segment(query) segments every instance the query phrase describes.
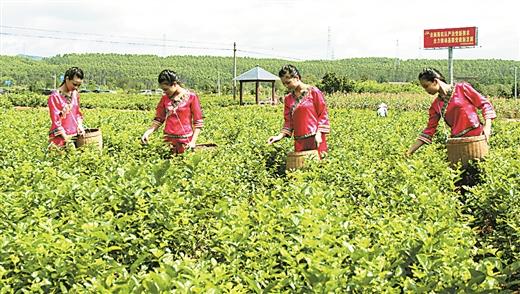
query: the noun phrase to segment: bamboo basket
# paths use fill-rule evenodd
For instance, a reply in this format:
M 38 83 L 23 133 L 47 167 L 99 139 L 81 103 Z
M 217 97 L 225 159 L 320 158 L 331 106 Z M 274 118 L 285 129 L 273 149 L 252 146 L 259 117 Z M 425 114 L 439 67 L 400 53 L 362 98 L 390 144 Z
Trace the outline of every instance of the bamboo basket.
M 286 170 L 297 169 L 299 169 L 305 166 L 305 162 L 309 160 L 311 160 L 318 161 L 320 158 L 318 150 L 307 150 L 309 151 L 294 152 L 290 152 L 287 154 L 286 163 Z
M 487 155 L 489 148 L 486 138 L 484 135 L 467 137 L 453 138 L 448 138 L 447 143 L 448 159 L 453 167 L 457 162 L 461 162 L 463 167 L 467 166 L 469 160 L 481 159 Z
M 80 147 L 84 145 L 97 145 L 100 150 L 102 150 L 103 146 L 102 134 L 100 129 L 96 128 L 89 128 L 85 129 L 85 134 L 82 136 L 78 136 L 76 142 L 76 147 Z

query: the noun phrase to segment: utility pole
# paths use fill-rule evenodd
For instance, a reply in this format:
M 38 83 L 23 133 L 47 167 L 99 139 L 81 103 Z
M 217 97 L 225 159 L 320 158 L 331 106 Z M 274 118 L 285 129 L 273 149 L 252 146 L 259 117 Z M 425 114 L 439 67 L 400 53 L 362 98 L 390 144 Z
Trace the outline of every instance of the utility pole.
M 217 82 L 218 96 L 221 96 L 221 86 L 220 71 L 217 71 L 217 77 L 218 75 Z
M 517 74 L 517 66 L 515 66 L 514 69 L 514 95 L 515 99 L 518 98 L 518 91 Z
M 162 57 L 165 57 L 166 55 L 166 34 L 163 33 L 162 52 Z
M 396 43 L 396 56 L 394 68 L 394 82 L 399 82 L 400 80 L 398 76 L 399 74 L 399 68 L 400 64 L 399 55 L 399 41 L 397 38 Z
M 332 60 L 334 60 L 334 54 L 332 42 L 332 33 L 331 28 L 332 27 L 328 26 L 328 30 L 327 47 L 327 59 Z
M 53 89 L 56 89 L 57 87 L 56 79 L 57 79 L 55 72 L 53 75 L 53 81 L 54 79 L 53 85 Z
M 236 42 L 234 42 L 233 47 L 234 45 L 233 52 L 233 98 L 235 101 L 236 97 L 236 82 L 235 77 L 236 79 Z

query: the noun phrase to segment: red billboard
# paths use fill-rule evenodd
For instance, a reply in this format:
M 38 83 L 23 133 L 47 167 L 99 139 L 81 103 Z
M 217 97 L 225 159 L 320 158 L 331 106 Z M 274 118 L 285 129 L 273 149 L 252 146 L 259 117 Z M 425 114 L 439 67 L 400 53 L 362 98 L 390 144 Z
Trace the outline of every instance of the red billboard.
M 424 30 L 424 49 L 433 48 L 461 47 L 473 47 L 477 45 L 477 27 L 464 27 L 460 28 L 431 29 Z

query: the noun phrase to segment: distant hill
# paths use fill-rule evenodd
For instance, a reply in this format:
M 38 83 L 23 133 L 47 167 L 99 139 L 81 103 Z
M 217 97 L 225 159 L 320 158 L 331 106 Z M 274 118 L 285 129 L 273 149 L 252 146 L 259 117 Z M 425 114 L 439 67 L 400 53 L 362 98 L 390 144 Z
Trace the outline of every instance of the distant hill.
M 26 58 L 39 61 L 40 60 L 41 60 L 45 57 L 38 56 L 26 55 L 22 54 L 18 54 L 17 56 L 22 58 Z
M 220 77 L 222 92 L 229 92 L 232 84 L 233 62 L 232 57 L 200 56 L 176 56 L 162 57 L 154 55 L 98 54 L 68 54 L 45 58 L 30 56 L 0 56 L 0 82 L 10 78 L 15 84 L 43 88 L 52 86 L 54 81 L 53 76 L 62 74 L 69 66 L 80 66 L 86 73 L 86 87 L 95 88 L 99 86 L 103 88 L 144 89 L 156 89 L 157 75 L 162 69 L 169 68 L 177 72 L 184 80 L 188 87 L 202 91 L 216 91 L 219 77 Z M 304 80 L 315 85 L 327 73 L 332 72 L 352 80 L 374 80 L 380 82 L 416 82 L 417 76 L 423 67 L 435 67 L 447 75 L 447 60 L 429 60 L 423 59 L 397 60 L 390 58 L 357 58 L 337 60 L 318 60 L 294 62 L 278 59 L 263 59 L 242 57 L 237 59 L 237 75 L 258 65 L 276 75 L 282 65 L 289 63 L 295 64 L 300 70 Z M 520 61 L 490 59 L 486 60 L 454 60 L 455 77 L 461 77 L 475 84 L 486 86 L 497 85 L 510 89 L 514 79 L 513 67 L 520 67 Z

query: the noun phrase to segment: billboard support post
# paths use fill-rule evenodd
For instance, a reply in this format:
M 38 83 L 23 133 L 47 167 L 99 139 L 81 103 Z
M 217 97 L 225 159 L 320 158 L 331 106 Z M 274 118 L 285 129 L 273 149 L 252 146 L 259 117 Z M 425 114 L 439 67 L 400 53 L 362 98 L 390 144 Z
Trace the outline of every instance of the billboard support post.
M 424 49 L 439 49 L 448 48 L 448 66 L 449 82 L 450 84 L 454 83 L 453 54 L 453 48 L 473 48 L 477 46 L 478 37 L 477 32 L 477 27 L 461 27 L 458 28 L 428 29 L 424 30 Z
M 449 47 L 448 50 L 448 65 L 449 79 L 449 83 L 452 84 L 453 84 L 454 80 L 453 79 L 453 47 Z

